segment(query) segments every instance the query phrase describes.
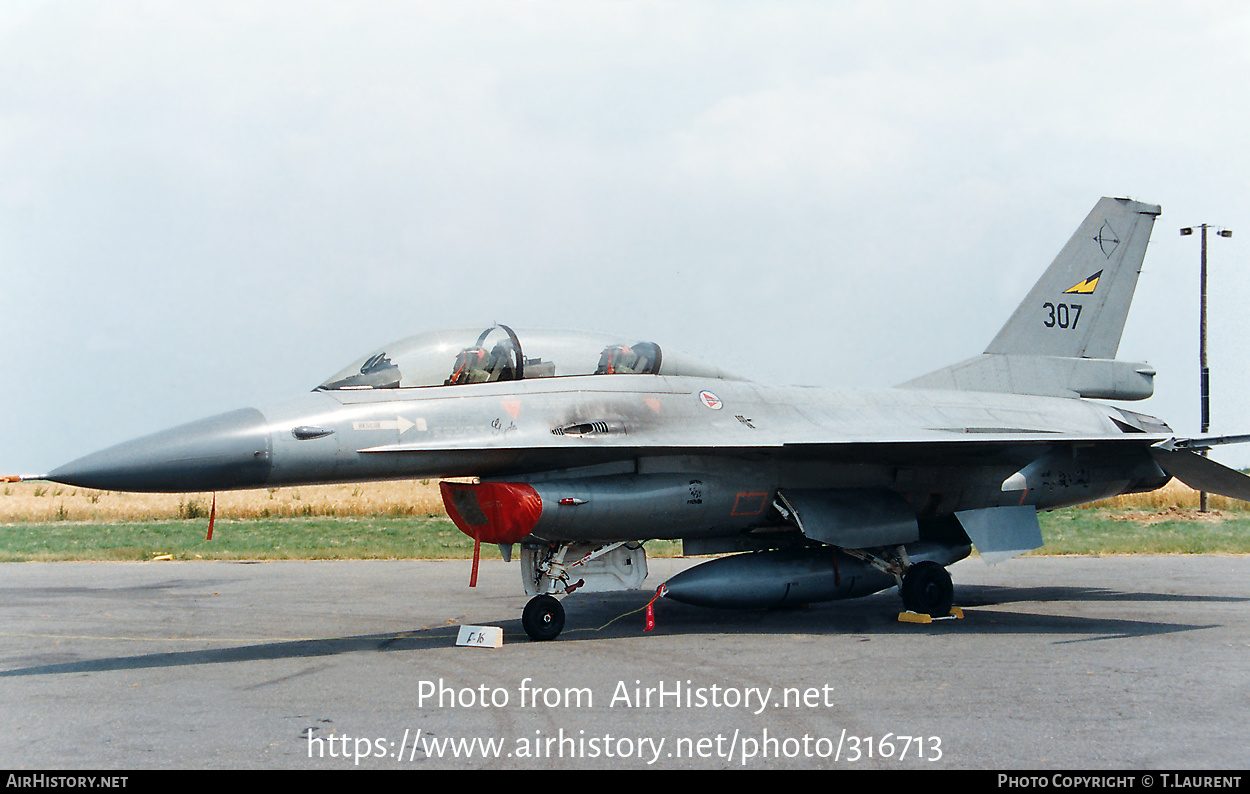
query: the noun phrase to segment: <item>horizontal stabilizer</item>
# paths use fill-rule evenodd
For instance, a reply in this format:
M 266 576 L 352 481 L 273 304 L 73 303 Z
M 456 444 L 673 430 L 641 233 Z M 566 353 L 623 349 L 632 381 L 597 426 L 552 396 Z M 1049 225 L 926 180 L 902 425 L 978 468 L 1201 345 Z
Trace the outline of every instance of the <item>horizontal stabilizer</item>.
M 1037 517 L 1036 507 L 1031 506 L 999 507 L 956 512 L 957 518 L 986 564 L 995 564 L 1042 546 L 1043 542 Z
M 1180 480 L 1192 488 L 1250 502 L 1250 477 L 1194 452 L 1181 449 L 1166 449 L 1155 447 L 1151 451 L 1159 466 L 1168 474 Z
M 1153 396 L 1155 371 L 1149 364 L 1109 359 L 1071 358 L 1047 356 L 987 353 L 901 384 L 905 388 L 994 392 L 1048 396 L 1122 400 L 1143 400 Z

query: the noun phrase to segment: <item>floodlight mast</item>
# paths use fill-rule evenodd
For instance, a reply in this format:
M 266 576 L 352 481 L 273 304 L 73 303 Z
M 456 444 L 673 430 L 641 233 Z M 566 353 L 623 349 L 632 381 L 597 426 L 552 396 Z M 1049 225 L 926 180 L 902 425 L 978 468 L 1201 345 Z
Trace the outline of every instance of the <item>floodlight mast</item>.
M 1209 431 L 1210 422 L 1209 397 L 1209 371 L 1207 353 L 1207 231 L 1212 225 L 1204 223 L 1198 226 L 1201 231 L 1200 266 L 1200 327 L 1199 332 L 1200 384 L 1200 432 L 1205 436 Z M 1208 492 L 1200 491 L 1200 512 L 1208 512 Z M 1216 234 L 1221 237 L 1228 238 L 1232 236 L 1232 230 L 1224 228 L 1217 228 Z M 1182 236 L 1192 236 L 1195 227 L 1184 227 L 1179 230 Z M 1208 453 L 1204 449 L 1203 456 Z

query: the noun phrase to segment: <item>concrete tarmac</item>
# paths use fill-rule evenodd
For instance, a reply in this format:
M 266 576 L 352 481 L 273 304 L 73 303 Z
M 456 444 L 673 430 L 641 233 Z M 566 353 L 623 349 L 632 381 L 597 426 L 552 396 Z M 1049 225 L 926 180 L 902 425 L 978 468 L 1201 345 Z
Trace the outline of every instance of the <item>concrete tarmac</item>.
M 648 591 L 566 597 L 568 624 L 555 642 L 531 642 L 519 625 L 524 602 L 517 563 L 485 562 L 476 591 L 468 589 L 468 561 L 13 563 L 0 566 L 0 701 L 5 719 L 0 766 L 9 769 L 367 768 L 372 769 L 485 768 L 522 769 L 727 768 L 1177 770 L 1247 768 L 1250 756 L 1250 556 L 1134 556 L 1015 559 L 990 568 L 974 558 L 951 567 L 965 618 L 926 625 L 899 623 L 896 592 L 784 611 L 723 612 L 660 600 L 653 632 L 643 631 Z M 459 624 L 500 625 L 506 641 L 500 650 L 454 646 Z M 649 586 L 698 561 L 652 559 Z

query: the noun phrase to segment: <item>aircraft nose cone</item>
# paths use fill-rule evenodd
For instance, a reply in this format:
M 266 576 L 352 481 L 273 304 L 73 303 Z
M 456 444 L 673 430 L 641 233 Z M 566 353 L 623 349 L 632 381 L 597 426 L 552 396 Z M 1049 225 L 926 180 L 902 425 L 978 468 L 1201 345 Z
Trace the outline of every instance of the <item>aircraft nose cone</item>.
M 86 456 L 58 468 L 48 474 L 47 479 L 71 485 L 108 490 L 143 492 L 192 492 L 258 487 L 267 480 L 272 464 L 272 440 L 263 414 L 255 408 L 245 408 L 194 422 L 120 444 Z

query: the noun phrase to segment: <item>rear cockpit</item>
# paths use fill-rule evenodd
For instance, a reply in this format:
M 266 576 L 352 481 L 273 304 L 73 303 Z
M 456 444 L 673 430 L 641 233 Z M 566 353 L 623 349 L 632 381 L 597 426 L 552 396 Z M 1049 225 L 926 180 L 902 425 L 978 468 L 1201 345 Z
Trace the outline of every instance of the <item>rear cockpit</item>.
M 738 380 L 734 376 L 648 341 L 637 342 L 607 335 L 572 331 L 516 331 L 502 324 L 483 329 L 465 329 L 431 332 L 403 339 L 371 354 L 341 370 L 318 387 L 323 390 L 380 389 L 460 385 L 568 376 L 640 374 L 708 377 Z

